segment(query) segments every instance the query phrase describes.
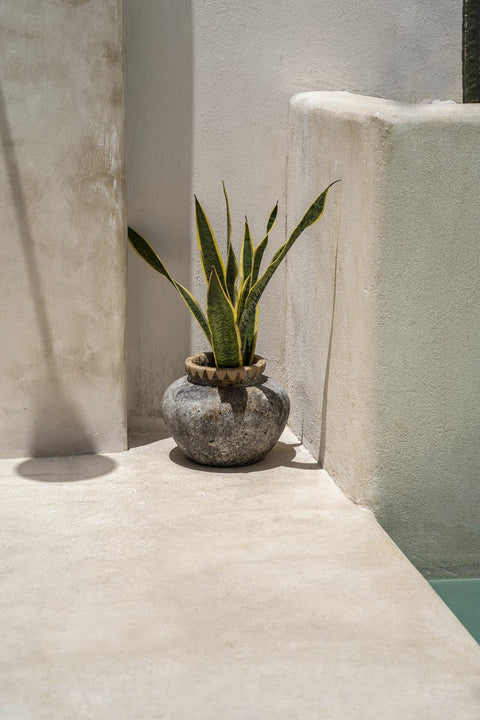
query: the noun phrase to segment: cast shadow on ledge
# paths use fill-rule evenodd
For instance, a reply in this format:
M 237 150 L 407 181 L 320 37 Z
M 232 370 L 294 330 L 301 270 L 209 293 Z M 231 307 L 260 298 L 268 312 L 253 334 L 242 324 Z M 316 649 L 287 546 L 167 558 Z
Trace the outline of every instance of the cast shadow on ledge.
M 117 467 L 117 463 L 110 458 L 102 455 L 93 454 L 89 455 L 82 455 L 59 457 L 45 457 L 28 459 L 17 465 L 15 469 L 17 474 L 28 479 L 41 482 L 58 483 L 66 483 L 92 479 L 109 474 Z
M 183 467 L 194 469 L 204 472 L 222 474 L 249 473 L 283 467 L 295 469 L 313 470 L 320 469 L 320 465 L 312 459 L 312 462 L 303 462 L 295 460 L 297 454 L 295 448 L 301 446 L 300 442 L 292 444 L 279 441 L 263 460 L 251 465 L 236 467 L 213 467 L 200 465 L 189 460 L 177 446 L 172 449 L 169 454 L 170 460 L 176 464 Z

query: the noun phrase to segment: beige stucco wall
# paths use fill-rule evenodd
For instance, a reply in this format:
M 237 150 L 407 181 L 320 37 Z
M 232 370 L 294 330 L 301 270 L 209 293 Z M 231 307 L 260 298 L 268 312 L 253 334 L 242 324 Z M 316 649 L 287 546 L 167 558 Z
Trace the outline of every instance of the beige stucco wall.
M 241 239 L 244 214 L 248 215 L 255 241 L 260 240 L 267 216 L 277 199 L 281 202 L 276 232 L 271 239 L 271 253 L 283 239 L 284 226 L 289 98 L 303 90 L 347 90 L 414 102 L 427 98 L 461 98 L 461 0 L 386 1 L 330 0 L 267 0 L 126 0 L 127 94 L 129 221 L 150 239 L 169 267 L 202 295 L 204 282 L 197 258 L 192 216 L 194 191 L 204 205 L 222 244 L 226 235 L 221 180 L 225 180 L 230 196 L 236 246 Z M 189 349 L 201 349 L 206 345 L 200 330 L 190 328 L 186 309 L 171 287 L 132 256 L 129 260 L 129 411 L 135 418 L 158 414 L 164 388 L 183 372 L 182 362 Z M 278 380 L 285 380 L 285 269 L 280 269 L 262 300 L 258 350 L 268 357 L 270 373 Z
M 124 449 L 125 443 L 124 320 L 125 294 L 122 33 L 122 0 L 68 1 L 4 0 L 0 6 L 0 136 L 3 161 L 0 165 L 1 226 L 0 369 L 2 384 L 0 455 L 60 454 Z
M 402 122 L 371 120 L 372 112 L 356 109 L 352 116 L 322 114 L 322 127 L 307 114 L 295 124 L 291 156 L 287 159 L 289 99 L 299 91 L 346 91 L 408 103 L 461 98 L 461 0 L 389 1 L 367 0 L 267 2 L 223 0 L 126 0 L 127 106 L 130 223 L 147 236 L 173 273 L 203 297 L 203 277 L 197 260 L 193 216 L 193 192 L 200 198 L 223 245 L 225 221 L 221 179 L 225 180 L 230 196 L 236 246 L 246 212 L 256 241 L 277 198 L 281 205 L 270 252 L 284 239 L 285 226 L 292 227 L 317 192 L 341 174 L 344 181 L 333 189 L 326 215 L 314 232 L 322 232 L 322 256 L 318 257 L 314 234 L 304 235 L 288 259 L 288 281 L 285 267 L 279 271 L 262 300 L 258 350 L 268 358 L 268 372 L 292 391 L 292 425 L 356 500 L 370 504 L 395 538 L 420 567 L 475 570 L 477 531 L 475 514 L 478 459 L 474 445 L 475 397 L 466 385 L 475 378 L 476 350 L 457 334 L 466 327 L 468 312 L 458 307 L 457 292 L 465 277 L 471 293 L 474 261 L 475 204 L 467 205 L 466 253 L 460 251 L 455 230 L 464 214 L 462 194 L 458 195 L 451 215 L 430 189 L 425 208 L 420 191 L 435 178 L 437 157 L 442 161 L 443 183 L 450 178 L 449 158 L 458 129 L 453 108 L 454 121 L 443 145 L 444 125 L 432 121 L 430 140 L 409 118 L 403 135 L 406 108 L 401 109 Z M 129 410 L 133 427 L 145 427 L 158 418 L 164 388 L 183 372 L 183 359 L 190 350 L 204 348 L 204 341 L 171 287 L 131 253 L 129 260 Z M 456 167 L 476 156 L 476 133 L 470 129 L 462 136 Z M 354 254 L 339 246 L 336 280 L 333 267 L 340 222 Z M 388 362 L 378 348 L 399 346 L 399 326 L 408 360 L 391 349 Z M 418 306 L 426 277 L 433 275 L 436 289 Z M 333 287 L 337 284 L 336 339 L 331 335 Z M 438 354 L 433 387 L 426 371 L 432 361 L 427 349 Z M 445 322 L 439 319 L 435 293 L 445 301 Z M 297 329 L 306 316 L 303 345 L 296 347 Z M 410 187 L 407 161 L 422 179 Z M 329 143 L 341 135 L 343 141 L 336 157 Z M 416 253 L 422 262 L 410 273 L 405 273 Z M 442 253 L 446 254 L 440 271 L 430 264 Z M 408 201 L 417 203 L 415 216 L 404 209 Z M 338 402 L 334 402 L 333 378 L 338 379 Z M 302 141 L 313 146 L 298 156 Z M 422 167 L 422 151 L 426 150 L 429 164 Z M 458 309 L 465 321 L 456 327 Z M 404 189 L 397 195 L 397 174 Z M 440 384 L 449 389 L 436 396 Z M 379 202 L 363 201 L 378 194 Z
M 126 38 L 126 104 L 128 185 L 128 222 L 146 237 L 162 258 L 172 275 L 186 286 L 190 286 L 191 252 L 190 248 L 192 191 L 191 165 L 192 129 L 192 85 L 193 81 L 191 16 L 190 3 L 183 0 L 142 0 L 138 3 L 127 0 L 125 28 Z M 169 284 L 152 270 L 129 248 L 128 253 L 128 403 L 130 426 L 137 429 L 147 429 L 155 424 L 160 414 L 161 400 L 165 387 L 182 373 L 182 362 L 189 353 L 190 341 L 190 321 L 184 303 Z
M 309 93 L 292 99 L 288 189 L 289 225 L 320 188 L 335 178 L 343 181 L 332 189 L 324 218 L 310 231 L 302 250 L 288 259 L 287 363 L 292 404 L 291 425 L 344 490 L 358 503 L 370 506 L 387 531 L 418 567 L 433 574 L 479 574 L 480 445 L 477 438 L 480 421 L 480 312 L 478 282 L 480 276 L 479 227 L 480 107 L 449 104 L 408 105 L 343 93 Z

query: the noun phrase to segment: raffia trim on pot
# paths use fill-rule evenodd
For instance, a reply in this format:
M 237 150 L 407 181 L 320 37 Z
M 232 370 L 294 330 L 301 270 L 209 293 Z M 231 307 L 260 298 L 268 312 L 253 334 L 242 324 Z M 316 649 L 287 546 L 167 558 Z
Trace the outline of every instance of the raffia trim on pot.
M 211 352 L 197 354 L 189 357 L 185 361 L 185 367 L 188 378 L 192 383 L 202 385 L 208 385 L 216 387 L 225 387 L 237 385 L 248 385 L 253 384 L 258 381 L 264 372 L 266 365 L 266 360 L 258 355 L 255 355 L 253 364 L 249 366 L 236 367 L 230 368 L 216 368 L 214 365 L 213 353 Z

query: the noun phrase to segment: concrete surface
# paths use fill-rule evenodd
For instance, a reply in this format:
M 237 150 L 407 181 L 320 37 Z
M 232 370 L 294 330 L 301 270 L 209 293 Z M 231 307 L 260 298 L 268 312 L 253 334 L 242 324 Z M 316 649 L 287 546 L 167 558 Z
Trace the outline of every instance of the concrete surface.
M 480 162 L 480 107 L 475 105 L 433 104 L 410 105 L 344 93 L 304 93 L 292 99 L 289 161 L 288 222 L 290 229 L 318 189 L 339 178 L 343 181 L 332 188 L 323 219 L 305 234 L 302 251 L 288 257 L 287 365 L 292 406 L 290 424 L 314 455 L 354 501 L 369 506 L 398 545 L 421 570 L 434 576 L 478 576 L 480 572 L 480 447 L 477 430 L 480 423 L 480 306 L 478 300 L 480 211 L 478 173 Z
M 221 183 L 224 179 L 230 195 L 235 247 L 239 247 L 246 213 L 255 241 L 260 242 L 270 210 L 280 200 L 277 226 L 270 243 L 271 253 L 284 240 L 288 103 L 294 93 L 312 90 L 346 90 L 412 102 L 433 98 L 461 100 L 461 1 L 441 0 L 363 0 L 261 0 L 125 0 L 126 20 L 129 221 L 149 238 L 172 272 L 194 288 L 194 294 L 204 295 L 204 280 L 198 261 L 193 219 L 193 192 L 199 196 L 224 247 L 226 227 Z M 183 359 L 192 351 L 206 349 L 203 334 L 194 326 L 190 338 L 189 315 L 175 290 L 133 255 L 129 260 L 129 412 L 135 425 L 142 427 L 142 417 L 158 415 L 163 391 L 182 372 Z M 285 267 L 279 268 L 260 304 L 259 352 L 269 359 L 269 373 L 282 384 L 285 380 Z
M 125 328 L 125 258 L 122 47 L 123 17 L 121 0 L 69 1 L 4 0 L 0 5 L 0 150 L 3 156 L 0 165 L 0 261 L 3 273 L 0 288 L 0 371 L 2 386 L 0 456 L 37 455 L 123 450 L 126 446 L 124 334 Z
M 184 461 L 169 439 L 139 446 L 123 454 L 0 462 L 2 502 L 1 511 L 0 715 L 3 720 L 155 720 L 257 720 L 326 720 L 432 720 L 477 720 L 480 714 L 480 648 L 381 529 L 371 514 L 349 501 L 289 433 L 262 464 L 239 471 L 212 471 Z

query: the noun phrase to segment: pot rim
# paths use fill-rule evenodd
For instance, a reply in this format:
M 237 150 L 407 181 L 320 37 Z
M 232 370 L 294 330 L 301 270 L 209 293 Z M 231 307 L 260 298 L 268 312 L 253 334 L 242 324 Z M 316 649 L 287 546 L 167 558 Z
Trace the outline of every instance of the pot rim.
M 262 357 L 258 355 L 254 355 L 254 361 L 251 365 L 236 367 L 216 368 L 213 363 L 213 353 L 210 351 L 195 354 L 185 359 L 185 368 L 189 381 L 195 384 L 204 385 L 209 385 L 215 387 L 225 387 L 239 385 L 252 385 L 259 381 L 263 374 L 266 366 L 266 360 Z

